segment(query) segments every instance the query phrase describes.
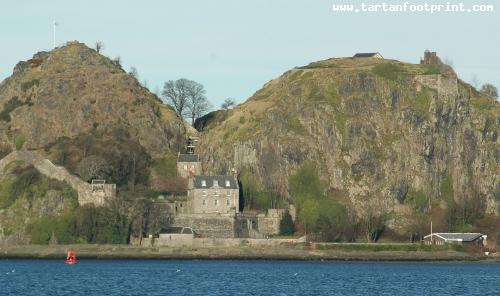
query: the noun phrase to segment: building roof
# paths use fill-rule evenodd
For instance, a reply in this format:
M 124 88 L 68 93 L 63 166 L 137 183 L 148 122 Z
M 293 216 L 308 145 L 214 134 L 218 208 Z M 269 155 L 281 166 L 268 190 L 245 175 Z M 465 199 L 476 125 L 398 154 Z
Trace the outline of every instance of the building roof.
M 160 233 L 161 234 L 193 234 L 194 232 L 192 228 L 190 227 L 164 227 L 166 228 L 161 228 Z
M 378 55 L 382 56 L 379 54 L 381 53 L 376 52 L 374 53 L 358 53 L 353 56 L 355 58 L 367 58 L 374 57 Z
M 179 154 L 178 157 L 178 162 L 198 162 L 199 160 L 199 158 L 197 154 Z
M 433 233 L 432 236 L 437 236 L 446 241 L 461 241 L 470 242 L 475 240 L 483 236 L 483 234 L 479 233 Z M 426 236 L 423 239 L 428 238 L 432 235 L 430 234 Z
M 224 175 L 220 175 L 218 176 L 196 176 L 195 175 L 193 184 L 195 189 L 212 188 L 214 187 L 215 180 L 218 185 L 219 188 L 238 189 L 238 184 L 236 178 L 233 176 Z

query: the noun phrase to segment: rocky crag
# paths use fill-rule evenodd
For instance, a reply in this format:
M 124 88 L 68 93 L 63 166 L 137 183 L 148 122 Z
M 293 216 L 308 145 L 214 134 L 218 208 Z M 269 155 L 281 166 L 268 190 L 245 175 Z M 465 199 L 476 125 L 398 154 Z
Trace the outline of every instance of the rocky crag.
M 81 43 L 71 42 L 49 52 L 39 52 L 27 61 L 19 62 L 14 69 L 12 76 L 4 80 L 0 85 L 0 131 L 0 140 L 3 150 L 27 149 L 31 150 L 44 148 L 64 137 L 73 138 L 83 135 L 110 133 L 120 130 L 125 130 L 132 140 L 144 147 L 148 153 L 154 156 L 162 155 L 166 149 L 173 148 L 177 149 L 182 142 L 186 126 L 184 120 L 178 118 L 172 110 L 161 103 L 157 97 L 145 88 L 131 75 L 125 72 L 117 61 L 113 61 Z
M 114 195 L 115 185 L 105 185 L 102 196 L 96 195 L 89 179 L 100 177 L 117 186 L 122 193 L 132 192 L 143 198 L 141 190 L 148 186 L 148 179 L 154 165 L 162 161 L 165 155 L 174 156 L 183 145 L 186 131 L 193 129 L 168 106 L 161 103 L 160 99 L 139 83 L 136 78 L 123 70 L 118 59 L 112 60 L 79 42 L 70 42 L 49 52 L 38 52 L 31 59 L 17 63 L 12 75 L 0 83 L 0 242 L 24 243 L 33 242 L 46 243 L 48 238 L 65 242 L 72 242 L 76 240 L 97 241 L 95 237 L 96 232 L 107 235 L 100 242 L 111 242 L 116 229 L 128 229 L 124 219 L 133 206 L 129 204 L 122 204 L 109 213 L 102 209 L 102 219 L 116 217 L 113 231 L 102 231 L 111 221 L 101 221 L 100 231 L 90 226 L 97 212 L 80 207 L 86 204 L 98 206 L 108 204 L 107 197 Z M 79 221 L 94 229 L 94 234 L 82 239 L 82 234 L 75 234 L 74 224 Z M 79 166 L 86 161 L 87 178 L 83 177 Z M 127 235 L 124 231 L 116 241 L 126 241 Z M 75 215 L 88 215 L 76 221 Z
M 272 200 L 272 205 L 298 204 L 290 192 L 289 178 L 306 164 L 312 164 L 325 185 L 325 197 L 348 206 L 350 222 L 357 225 L 367 217 L 384 217 L 383 226 L 403 236 L 413 232 L 428 233 L 428 217 L 432 217 L 436 229 L 457 231 L 480 230 L 480 222 L 498 232 L 500 189 L 499 103 L 460 80 L 452 69 L 438 61 L 418 65 L 373 58 L 335 58 L 293 69 L 267 84 L 244 103 L 231 110 L 211 113 L 197 122 L 201 135 L 198 147 L 207 174 L 224 174 L 235 168 L 239 173 L 253 176 L 263 191 L 275 193 L 281 200 Z M 155 177 L 173 177 L 164 184 L 175 182 L 175 155 L 182 149 L 185 136 L 190 130 L 184 120 L 121 68 L 118 60 L 111 60 L 77 41 L 53 50 L 35 54 L 32 59 L 18 63 L 12 76 L 0 83 L 0 159 L 5 157 L 0 166 L 0 240 L 25 243 L 32 241 L 31 235 L 44 231 L 45 236 L 35 238 L 42 243 L 53 237 L 65 242 L 124 242 L 131 227 L 141 234 L 153 222 L 148 215 L 155 211 L 150 200 L 159 194 L 150 186 Z M 82 164 L 100 164 L 108 180 L 118 185 L 120 200 L 128 203 L 116 206 L 118 213 L 78 208 L 80 188 L 86 182 L 74 179 L 82 175 Z M 241 180 L 244 194 L 248 184 Z M 478 221 L 491 216 L 497 220 Z M 79 225 L 74 232 L 68 225 Z
M 203 131 L 200 147 L 206 172 L 222 173 L 233 167 L 240 171 L 247 170 L 258 177 L 263 186 L 293 203 L 293 196 L 289 195 L 289 178 L 304 162 L 312 162 L 320 172 L 329 192 L 350 204 L 358 219 L 383 211 L 389 216 L 389 227 L 404 234 L 413 222 L 409 218 L 416 209 L 432 207 L 445 211 L 455 204 L 459 205 L 463 216 L 482 214 L 498 214 L 500 201 L 500 149 L 498 136 L 500 124 L 500 105 L 495 99 L 482 94 L 458 78 L 453 69 L 441 63 L 431 64 L 410 64 L 392 60 L 368 58 L 335 58 L 296 68 L 271 81 L 244 103 L 229 111 L 219 111 L 208 115 L 197 122 L 198 128 Z

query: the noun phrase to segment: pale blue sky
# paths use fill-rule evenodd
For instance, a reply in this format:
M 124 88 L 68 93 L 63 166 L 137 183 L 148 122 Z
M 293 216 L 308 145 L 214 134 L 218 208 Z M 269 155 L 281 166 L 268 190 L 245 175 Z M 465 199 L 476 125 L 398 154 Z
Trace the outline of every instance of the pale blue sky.
M 16 0 L 3 3 L 0 12 L 0 80 L 10 76 L 17 61 L 29 59 L 36 51 L 51 49 L 52 43 L 52 22 L 55 18 L 60 24 L 57 33 L 57 43 L 62 44 L 70 40 L 78 40 L 92 46 L 99 39 L 105 43 L 104 54 L 111 57 L 120 56 L 127 71 L 132 65 L 137 67 L 141 81 L 146 79 L 150 89 L 161 88 L 166 80 L 184 77 L 195 80 L 205 85 L 209 100 L 217 106 L 227 97 L 233 97 L 239 102 L 246 100 L 265 83 L 291 68 L 331 57 L 350 56 L 356 52 L 379 51 L 387 58 L 417 63 L 425 48 L 435 50 L 443 58 L 450 59 L 462 79 L 471 82 L 475 74 L 479 83 L 490 82 L 500 87 L 500 0 L 461 0 L 465 3 L 488 3 L 496 5 L 494 13 L 478 14 L 365 14 L 336 14 L 331 11 L 332 4 L 349 2 L 346 0 L 242 0 L 123 1 L 86 0 L 74 1 L 30 1 Z M 458 3 L 458 0 L 413 0 L 412 3 Z M 402 3 L 404 0 L 365 0 L 366 3 Z M 362 1 L 352 0 L 356 4 Z

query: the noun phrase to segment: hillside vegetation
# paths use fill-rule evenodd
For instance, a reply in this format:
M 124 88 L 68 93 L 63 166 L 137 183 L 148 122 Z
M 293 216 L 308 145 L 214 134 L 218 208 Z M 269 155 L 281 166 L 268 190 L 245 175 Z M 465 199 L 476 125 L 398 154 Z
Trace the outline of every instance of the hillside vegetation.
M 183 147 L 186 131 L 192 128 L 168 106 L 163 104 L 160 99 L 139 83 L 135 77 L 125 72 L 117 60 L 112 60 L 79 42 L 70 42 L 49 52 L 38 52 L 31 59 L 17 63 L 12 75 L 0 83 L 0 159 L 15 150 L 34 150 L 40 155 L 86 181 L 98 178 L 117 184 L 119 201 L 106 208 L 80 207 L 72 202 L 74 193 L 69 193 L 67 184 L 63 186 L 47 176 L 43 176 L 34 168 L 24 168 L 14 161 L 5 168 L 16 167 L 14 171 L 0 171 L 0 239 L 15 243 L 48 243 L 52 241 L 67 243 L 74 242 L 123 243 L 127 242 L 132 223 L 139 233 L 146 225 L 148 207 L 151 203 L 149 199 L 161 193 L 177 190 L 174 185 L 155 189 L 150 186 L 162 175 L 157 173 L 155 167 L 163 167 L 166 159 L 171 159 Z
M 288 71 L 259 90 L 247 101 L 232 110 L 211 113 L 198 121 L 197 126 L 203 133 L 200 147 L 205 168 L 212 173 L 221 173 L 233 167 L 240 172 L 245 201 L 254 199 L 254 191 L 269 192 L 270 199 L 249 204 L 254 207 L 292 204 L 297 206 L 300 232 L 311 228 L 323 235 L 328 232 L 328 239 L 361 239 L 376 240 L 385 235 L 398 239 L 420 238 L 428 232 L 431 218 L 436 231 L 487 231 L 494 240 L 498 235 L 498 216 L 500 196 L 499 147 L 500 105 L 495 99 L 477 92 L 474 88 L 458 79 L 452 68 L 445 65 L 418 65 L 389 60 L 342 58 L 322 61 Z M 310 183 L 317 172 L 319 183 Z M 333 225 L 338 225 L 333 231 L 325 231 Z M 245 188 L 258 188 L 249 193 Z M 246 175 L 252 176 L 248 181 Z
M 288 208 L 289 212 L 282 221 L 283 234 L 306 233 L 316 240 L 339 241 L 419 240 L 428 233 L 431 220 L 435 231 L 479 231 L 488 234 L 490 240 L 497 241 L 500 229 L 499 208 L 500 197 L 499 146 L 500 106 L 496 100 L 478 92 L 458 78 L 452 68 L 443 64 L 418 65 L 380 59 L 335 58 L 296 68 L 269 82 L 244 103 L 232 109 L 212 112 L 194 123 L 202 135 L 197 147 L 206 174 L 225 174 L 235 167 L 241 186 L 241 207 L 249 211 L 264 211 L 271 208 Z M 117 185 L 118 198 L 106 207 L 77 206 L 74 189 L 70 185 L 39 173 L 36 168 L 20 161 L 9 162 L 0 173 L 0 240 L 12 243 L 126 243 L 131 232 L 136 236 L 153 232 L 170 221 L 167 213 L 153 203 L 157 196 L 185 195 L 186 181 L 176 177 L 176 154 L 182 150 L 186 135 L 194 131 L 183 119 L 122 69 L 119 63 L 78 42 L 72 42 L 48 52 L 39 52 L 30 59 L 17 64 L 12 76 L 0 83 L 0 158 L 16 150 L 31 150 L 87 182 L 101 178 Z

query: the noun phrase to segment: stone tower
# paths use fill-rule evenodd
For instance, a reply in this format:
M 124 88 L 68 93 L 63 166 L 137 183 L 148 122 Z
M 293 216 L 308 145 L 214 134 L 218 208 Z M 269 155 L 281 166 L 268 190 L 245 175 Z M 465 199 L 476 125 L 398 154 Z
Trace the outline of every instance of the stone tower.
M 431 65 L 431 64 L 438 65 L 443 64 L 440 58 L 438 57 L 436 52 L 432 52 L 428 50 L 427 49 L 424 53 L 424 57 L 425 58 L 421 59 L 420 64 L 424 64 Z
M 199 157 L 195 152 L 195 146 L 198 138 L 189 136 L 186 141 L 185 153 L 179 153 L 177 160 L 177 175 L 183 178 L 191 178 L 197 175 L 201 175 L 202 172 L 201 167 L 201 163 Z

